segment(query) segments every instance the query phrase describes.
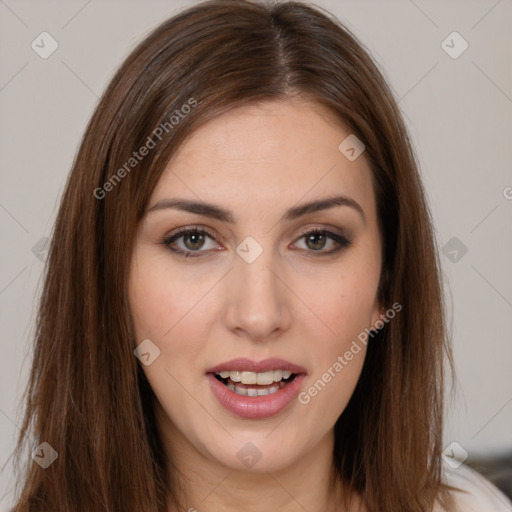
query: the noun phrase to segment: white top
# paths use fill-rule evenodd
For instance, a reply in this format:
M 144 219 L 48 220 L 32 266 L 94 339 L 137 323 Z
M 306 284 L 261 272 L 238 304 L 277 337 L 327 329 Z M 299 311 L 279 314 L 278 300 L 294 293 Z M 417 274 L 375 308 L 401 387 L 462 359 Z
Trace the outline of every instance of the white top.
M 456 469 L 453 469 L 445 463 L 443 463 L 443 480 L 448 484 L 470 493 L 453 492 L 457 506 L 460 507 L 461 512 L 512 512 L 512 503 L 506 496 L 484 477 L 480 474 L 463 464 Z M 435 510 L 441 512 L 440 508 Z

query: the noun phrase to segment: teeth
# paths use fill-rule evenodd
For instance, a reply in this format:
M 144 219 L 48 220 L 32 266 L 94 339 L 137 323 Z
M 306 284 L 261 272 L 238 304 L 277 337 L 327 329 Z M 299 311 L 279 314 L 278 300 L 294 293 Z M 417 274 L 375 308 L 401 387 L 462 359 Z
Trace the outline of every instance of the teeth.
M 279 382 L 284 379 L 288 379 L 292 374 L 290 370 L 278 370 L 268 371 L 259 373 L 246 371 L 223 371 L 217 374 L 224 379 L 229 378 L 234 382 L 240 382 L 249 385 L 253 384 L 264 385 L 269 385 L 275 382 Z
M 228 382 L 227 387 L 232 391 L 239 395 L 244 396 L 254 397 L 265 396 L 270 395 L 276 392 L 284 386 L 285 386 L 285 383 L 277 383 L 274 385 L 267 388 L 258 389 L 254 388 L 245 388 L 232 384 Z
M 282 370 L 277 370 L 275 371 L 269 371 L 256 374 L 256 383 L 259 385 L 271 385 L 274 381 L 278 382 L 282 380 Z
M 244 384 L 256 384 L 257 382 L 257 373 L 244 371 L 245 372 L 241 372 L 241 383 Z

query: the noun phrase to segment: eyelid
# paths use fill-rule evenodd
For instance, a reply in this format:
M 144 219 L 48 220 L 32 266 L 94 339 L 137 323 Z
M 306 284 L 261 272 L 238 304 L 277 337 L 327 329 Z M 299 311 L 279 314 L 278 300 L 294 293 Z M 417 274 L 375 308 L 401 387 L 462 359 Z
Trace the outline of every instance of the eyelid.
M 336 235 L 344 238 L 349 239 L 349 237 L 342 228 L 337 227 L 325 224 L 318 223 L 314 223 L 306 227 L 301 230 L 297 238 L 301 237 L 312 232 L 331 232 Z

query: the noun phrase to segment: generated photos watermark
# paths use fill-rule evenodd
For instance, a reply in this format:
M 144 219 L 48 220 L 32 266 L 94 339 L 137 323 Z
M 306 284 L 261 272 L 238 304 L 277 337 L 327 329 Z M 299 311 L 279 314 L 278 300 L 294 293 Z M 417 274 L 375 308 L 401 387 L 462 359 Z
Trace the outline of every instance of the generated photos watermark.
M 365 330 L 358 334 L 357 339 L 352 341 L 350 348 L 345 351 L 343 355 L 339 355 L 334 363 L 322 374 L 321 378 L 317 379 L 309 388 L 298 395 L 298 400 L 301 404 L 306 405 L 325 388 L 327 384 L 333 380 L 349 363 L 362 349 L 361 344 L 366 346 L 369 338 L 375 336 L 379 330 L 383 328 L 385 324 L 395 317 L 397 312 L 401 311 L 402 307 L 401 303 L 395 302 L 385 313 L 380 315 L 380 317 L 371 328 L 365 328 Z
M 96 188 L 93 192 L 94 197 L 99 200 L 104 199 L 107 193 L 111 191 L 118 184 L 150 153 L 162 139 L 165 133 L 170 133 L 186 116 L 199 103 L 192 96 L 187 102 L 183 104 L 179 110 L 177 109 L 169 116 L 169 120 L 162 123 L 153 131 L 151 135 L 147 137 L 146 141 L 137 151 L 133 151 L 132 156 L 100 187 Z

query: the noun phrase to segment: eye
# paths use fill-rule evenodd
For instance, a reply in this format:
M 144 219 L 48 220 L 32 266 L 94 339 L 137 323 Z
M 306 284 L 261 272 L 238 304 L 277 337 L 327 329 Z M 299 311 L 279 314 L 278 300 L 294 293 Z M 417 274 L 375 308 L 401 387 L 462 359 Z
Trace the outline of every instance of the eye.
M 347 239 L 345 236 L 334 233 L 327 230 L 320 230 L 315 228 L 304 232 L 298 240 L 305 240 L 305 244 L 307 252 L 317 252 L 319 256 L 324 255 L 330 255 L 336 253 L 342 249 L 351 245 L 352 241 Z M 323 250 L 328 244 L 329 240 L 332 246 L 334 241 L 334 248 L 330 250 Z
M 214 242 L 214 238 L 206 231 L 197 227 L 192 228 L 181 228 L 174 234 L 172 234 L 164 238 L 161 243 L 170 250 L 176 253 L 185 255 L 185 257 L 192 256 L 197 256 L 192 253 L 205 252 L 204 250 L 200 250 L 205 246 L 205 242 L 208 238 Z M 214 243 L 212 247 L 205 249 L 211 249 L 217 247 Z M 176 241 L 181 241 L 181 245 Z

